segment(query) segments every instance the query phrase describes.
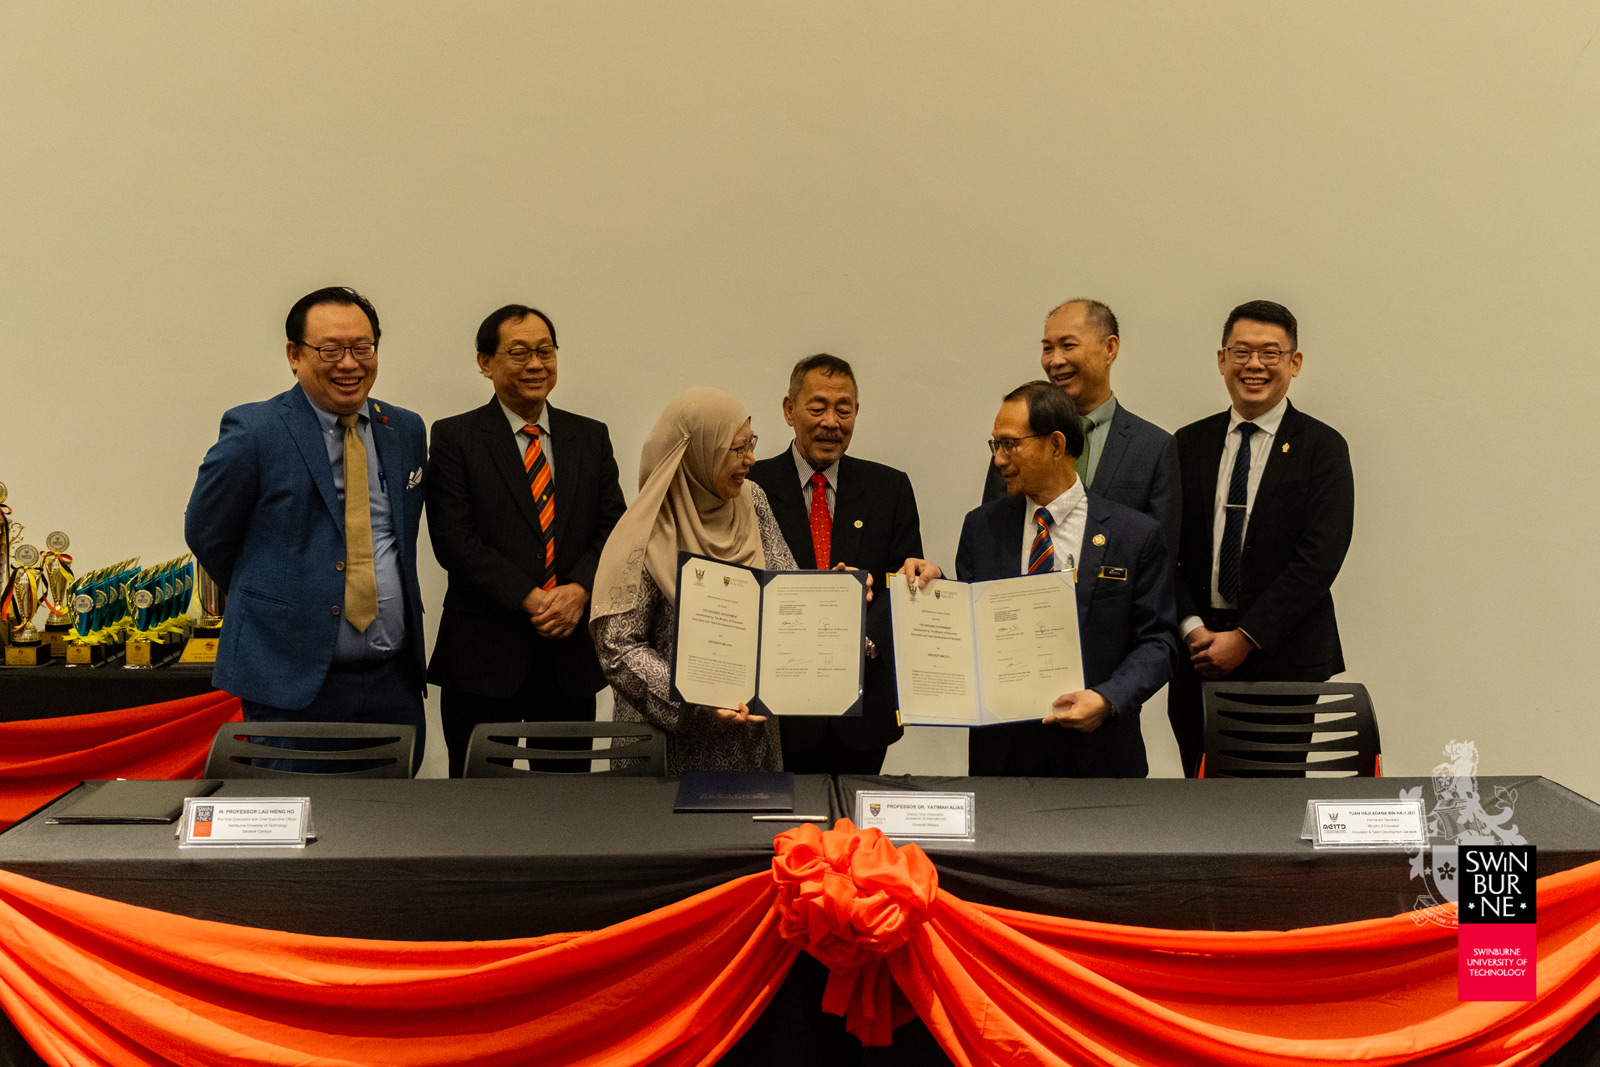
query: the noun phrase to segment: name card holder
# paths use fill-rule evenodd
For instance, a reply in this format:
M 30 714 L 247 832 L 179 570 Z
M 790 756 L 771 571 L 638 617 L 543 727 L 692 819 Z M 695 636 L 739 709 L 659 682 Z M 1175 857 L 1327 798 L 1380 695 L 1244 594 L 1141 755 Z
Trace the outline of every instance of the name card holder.
M 314 839 L 316 835 L 311 820 L 311 802 L 309 797 L 238 797 L 222 799 L 214 797 L 186 797 L 178 831 L 179 848 L 221 847 L 226 848 L 273 847 L 286 848 L 304 848 L 308 839 Z
M 1428 839 L 1422 800 L 1361 801 L 1357 800 L 1308 800 L 1301 832 L 1302 840 L 1310 840 L 1316 849 L 1352 849 L 1397 850 L 1426 847 Z
M 890 838 L 898 840 L 973 842 L 975 833 L 975 795 L 971 793 L 940 793 L 909 791 L 861 791 L 856 794 L 854 822 L 859 829 L 877 828 Z

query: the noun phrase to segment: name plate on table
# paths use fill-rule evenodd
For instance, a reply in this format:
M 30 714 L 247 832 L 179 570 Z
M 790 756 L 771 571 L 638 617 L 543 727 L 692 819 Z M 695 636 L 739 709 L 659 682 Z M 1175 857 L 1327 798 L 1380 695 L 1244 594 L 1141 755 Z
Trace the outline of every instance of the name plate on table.
M 902 839 L 972 841 L 975 829 L 975 795 L 971 793 L 940 793 L 905 791 L 861 791 L 856 794 L 854 821 L 858 828 L 878 828 L 888 837 Z
M 179 829 L 180 848 L 203 847 L 304 847 L 308 838 L 316 837 L 311 825 L 310 797 L 243 797 L 222 799 L 201 797 L 186 799 Z
M 1312 800 L 1307 802 L 1301 838 L 1312 841 L 1315 848 L 1412 848 L 1426 846 L 1428 841 L 1422 800 L 1355 801 L 1351 800 Z

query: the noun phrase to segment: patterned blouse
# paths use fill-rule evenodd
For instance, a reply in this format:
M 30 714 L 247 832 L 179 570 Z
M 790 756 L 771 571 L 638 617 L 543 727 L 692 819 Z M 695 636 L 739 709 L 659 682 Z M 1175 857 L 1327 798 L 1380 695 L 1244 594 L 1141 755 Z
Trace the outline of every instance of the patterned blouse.
M 733 723 L 719 718 L 708 708 L 680 703 L 671 697 L 671 659 L 675 642 L 676 621 L 674 604 L 668 602 L 646 569 L 642 572 L 639 601 L 631 612 L 604 617 L 593 626 L 593 638 L 603 672 L 615 695 L 614 719 L 621 722 L 649 722 L 666 732 L 668 774 L 675 776 L 691 770 L 782 770 L 778 722 L 770 715 L 764 724 Z M 759 485 L 746 482 L 755 508 L 767 570 L 795 570 L 796 564 Z

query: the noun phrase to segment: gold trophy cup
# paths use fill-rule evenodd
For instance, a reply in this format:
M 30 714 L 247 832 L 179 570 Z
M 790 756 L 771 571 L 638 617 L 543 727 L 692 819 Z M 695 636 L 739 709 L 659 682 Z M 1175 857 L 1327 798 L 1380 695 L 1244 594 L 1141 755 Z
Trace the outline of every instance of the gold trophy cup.
M 6 666 L 11 667 L 35 667 L 49 664 L 51 657 L 50 646 L 43 641 L 31 622 L 39 606 L 37 591 L 42 579 L 39 569 L 40 553 L 31 544 L 17 547 L 14 558 L 12 602 L 19 624 L 13 628 L 10 636 L 11 644 L 6 650 Z
M 66 637 L 74 626 L 76 615 L 68 595 L 73 579 L 65 554 L 70 545 L 70 540 L 64 532 L 56 531 L 46 536 L 47 553 L 44 562 L 44 574 L 49 596 L 49 603 L 52 613 L 45 626 L 44 639 L 51 647 L 53 658 L 64 658 L 66 654 Z

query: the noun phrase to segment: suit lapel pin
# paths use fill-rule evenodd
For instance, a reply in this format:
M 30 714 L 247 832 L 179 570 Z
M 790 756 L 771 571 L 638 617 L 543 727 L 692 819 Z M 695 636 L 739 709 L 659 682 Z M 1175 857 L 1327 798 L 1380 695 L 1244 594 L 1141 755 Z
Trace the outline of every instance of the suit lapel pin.
M 1092 539 L 1092 544 L 1097 547 L 1101 547 L 1105 545 L 1106 541 L 1105 535 L 1101 534 L 1096 534 Z
M 1290 450 L 1290 445 L 1288 442 L 1284 442 L 1280 450 L 1284 453 L 1288 453 Z
M 863 520 L 858 519 L 853 522 L 853 527 L 860 530 L 863 526 Z

